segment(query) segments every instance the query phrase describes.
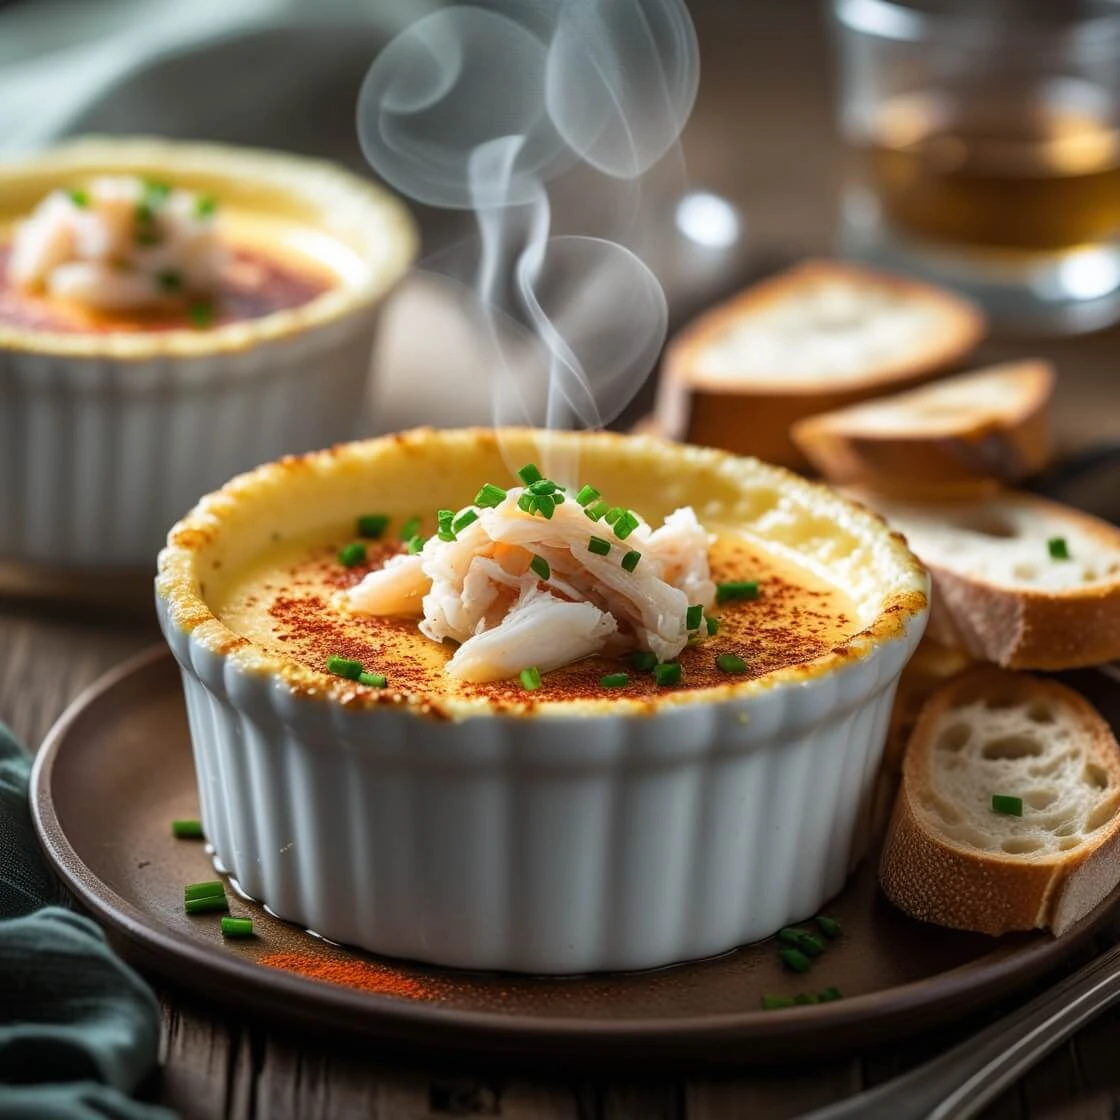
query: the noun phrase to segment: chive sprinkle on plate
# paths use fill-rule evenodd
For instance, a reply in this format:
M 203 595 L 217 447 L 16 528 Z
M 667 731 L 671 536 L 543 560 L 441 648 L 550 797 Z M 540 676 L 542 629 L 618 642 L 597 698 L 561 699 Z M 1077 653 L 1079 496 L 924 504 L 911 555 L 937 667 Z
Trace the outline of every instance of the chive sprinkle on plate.
M 184 909 L 186 913 L 191 914 L 221 911 L 228 911 L 228 901 L 225 895 L 221 894 L 189 899 L 184 901 Z
M 540 688 L 542 683 L 541 674 L 537 667 L 527 667 L 521 671 L 519 675 L 522 686 L 527 690 L 536 690 Z
M 225 897 L 225 891 L 223 881 L 214 880 L 188 884 L 184 888 L 184 901 L 220 896 Z
M 223 937 L 244 938 L 253 936 L 253 922 L 251 918 L 232 917 L 226 916 L 221 919 L 220 927 Z
M 623 672 L 604 675 L 600 680 L 600 686 L 607 688 L 619 688 L 626 687 L 629 683 L 629 675 Z
M 197 819 L 176 819 L 171 822 L 172 835 L 177 838 L 184 838 L 199 839 L 204 837 L 201 821 Z

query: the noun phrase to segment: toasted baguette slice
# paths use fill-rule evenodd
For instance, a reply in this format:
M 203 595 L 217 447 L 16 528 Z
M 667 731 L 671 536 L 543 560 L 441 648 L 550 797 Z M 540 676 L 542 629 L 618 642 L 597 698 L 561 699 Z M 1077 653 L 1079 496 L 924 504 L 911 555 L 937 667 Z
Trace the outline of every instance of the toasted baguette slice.
M 901 503 L 849 488 L 845 493 L 876 509 L 900 532 L 930 571 L 934 590 L 927 634 L 935 641 L 965 651 L 976 658 L 1010 668 L 1058 670 L 1094 665 L 1120 658 L 1120 528 L 1069 507 L 1028 494 L 1008 490 L 989 500 L 940 505 Z M 1050 555 L 1050 541 L 1063 541 L 1070 558 L 1058 560 Z
M 1081 696 L 1059 683 L 984 666 L 942 685 L 923 709 L 906 754 L 902 782 L 880 862 L 880 882 L 889 899 L 912 916 L 932 923 L 993 934 L 1047 927 L 1059 935 L 1097 906 L 1120 882 L 1120 748 L 1106 723 Z M 1005 815 L 993 810 L 993 794 L 1022 800 L 1022 816 Z
M 984 331 L 984 320 L 971 304 L 929 285 L 839 262 L 809 262 L 750 288 L 687 325 L 670 344 L 663 366 L 656 409 L 659 427 L 667 437 L 751 454 L 782 465 L 805 466 L 805 459 L 788 436 L 793 421 L 920 381 L 962 362 Z
M 1022 361 L 993 367 L 945 379 L 915 389 L 800 420 L 791 429 L 792 438 L 811 463 L 830 483 L 863 485 L 882 494 L 938 498 L 971 496 L 993 489 L 997 482 L 1016 482 L 1046 467 L 1052 455 L 1049 415 L 1054 379 L 1051 367 L 1043 361 Z

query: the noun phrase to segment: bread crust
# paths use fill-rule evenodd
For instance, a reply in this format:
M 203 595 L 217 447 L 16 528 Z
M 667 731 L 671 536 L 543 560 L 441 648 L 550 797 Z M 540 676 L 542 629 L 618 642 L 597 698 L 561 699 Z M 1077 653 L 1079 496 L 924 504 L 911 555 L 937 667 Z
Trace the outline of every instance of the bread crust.
M 669 343 L 663 363 L 656 408 L 659 429 L 669 438 L 745 453 L 782 465 L 804 468 L 807 460 L 788 434 L 792 424 L 801 418 L 864 400 L 893 388 L 919 383 L 961 363 L 986 330 L 983 316 L 973 305 L 946 291 L 924 283 L 846 263 L 818 260 L 808 261 L 749 288 L 691 322 Z M 823 375 L 817 380 L 783 380 L 781 369 L 767 376 L 711 377 L 700 370 L 697 357 L 734 323 L 826 277 L 899 293 L 943 308 L 949 327 L 903 361 L 869 367 L 854 375 Z
M 934 732 L 944 715 L 954 708 L 997 692 L 1028 704 L 1041 698 L 1060 708 L 1078 723 L 1089 741 L 1089 753 L 1106 772 L 1113 788 L 1120 790 L 1120 749 L 1106 722 L 1078 693 L 1056 682 L 982 666 L 958 676 L 938 689 L 923 710 L 909 744 L 902 779 L 880 861 L 879 876 L 882 888 L 894 904 L 915 918 L 949 927 L 997 935 L 1018 930 L 1049 928 L 1059 935 L 1086 915 L 1120 883 L 1120 813 L 1071 852 L 1015 855 L 978 850 L 933 831 L 929 813 L 921 811 L 921 799 L 931 797 L 929 772 L 934 760 Z
M 933 592 L 927 636 L 934 641 L 962 650 L 979 660 L 1014 669 L 1057 671 L 1096 665 L 1120 658 L 1120 575 L 1069 589 L 1047 590 L 1021 586 L 1003 586 L 971 574 L 965 561 L 960 570 L 918 550 L 919 557 L 931 573 Z M 1049 518 L 1056 518 L 1099 540 L 1105 547 L 1120 552 L 1120 529 L 1086 513 L 1034 495 L 1002 490 L 994 500 L 976 503 L 977 511 L 998 511 L 1001 504 L 1017 503 Z M 844 492 L 876 509 L 875 495 L 853 489 Z M 890 522 L 890 507 L 877 508 Z
M 859 417 L 842 410 L 819 414 L 794 422 L 790 436 L 825 480 L 838 485 L 860 485 L 889 496 L 942 500 L 974 496 L 993 491 L 1000 482 L 1014 482 L 1040 471 L 1050 462 L 1053 448 L 1049 412 L 1054 382 L 1053 368 L 1044 361 L 1032 360 L 995 366 L 936 382 L 938 389 L 957 389 L 963 401 L 989 378 L 1010 395 L 1012 407 L 997 413 L 990 406 L 978 405 L 970 412 L 962 411 L 951 428 L 906 430 L 902 419 L 897 430 L 864 426 Z M 909 408 L 920 410 L 925 388 L 877 399 L 876 403 L 903 413 Z

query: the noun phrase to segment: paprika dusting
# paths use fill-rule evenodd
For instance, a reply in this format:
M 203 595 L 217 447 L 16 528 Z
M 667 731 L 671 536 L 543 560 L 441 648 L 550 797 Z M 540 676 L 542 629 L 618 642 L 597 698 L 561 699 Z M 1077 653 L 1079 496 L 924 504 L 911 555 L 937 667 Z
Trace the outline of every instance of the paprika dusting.
M 318 954 L 286 951 L 270 953 L 260 958 L 259 963 L 266 966 L 298 974 L 313 980 L 347 987 L 356 990 L 403 999 L 426 1001 L 437 1001 L 447 994 L 449 985 L 435 981 L 428 981 L 397 968 L 364 960 L 341 960 Z

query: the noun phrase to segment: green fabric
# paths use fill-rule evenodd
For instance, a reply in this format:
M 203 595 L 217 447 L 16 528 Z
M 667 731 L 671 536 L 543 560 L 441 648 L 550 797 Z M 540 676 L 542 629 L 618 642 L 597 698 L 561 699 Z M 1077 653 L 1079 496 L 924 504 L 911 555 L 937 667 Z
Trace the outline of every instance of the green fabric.
M 0 723 L 0 1117 L 4 1120 L 90 1120 L 109 1117 L 124 1120 L 172 1120 L 168 1110 L 130 1100 L 130 1095 L 157 1064 L 159 1006 L 145 983 L 112 952 L 96 924 L 65 907 L 66 898 L 41 857 L 28 806 L 30 759 L 7 729 Z

